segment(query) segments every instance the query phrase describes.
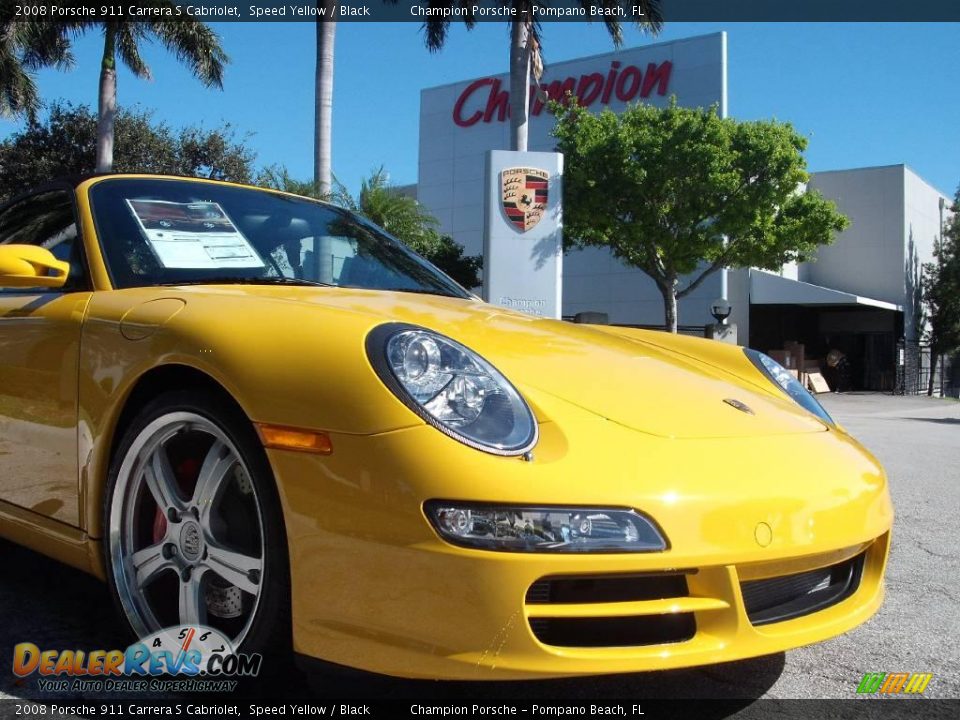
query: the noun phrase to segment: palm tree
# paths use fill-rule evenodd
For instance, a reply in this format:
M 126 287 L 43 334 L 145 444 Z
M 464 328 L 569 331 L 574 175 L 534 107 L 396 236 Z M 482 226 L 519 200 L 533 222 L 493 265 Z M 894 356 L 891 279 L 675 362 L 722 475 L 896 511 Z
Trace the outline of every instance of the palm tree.
M 512 8 L 520 19 L 510 21 L 510 96 L 511 150 L 527 151 L 529 102 L 529 93 L 531 74 L 538 85 L 543 71 L 541 48 L 541 26 L 539 21 L 533 19 L 533 8 L 547 5 L 549 0 L 500 0 L 501 4 Z M 639 9 L 644 19 L 635 22 L 639 29 L 652 34 L 658 34 L 662 26 L 662 15 L 659 0 L 638 0 L 630 4 Z M 429 19 L 424 24 L 426 45 L 431 52 L 438 52 L 444 46 L 451 19 Z M 467 0 L 447 0 L 447 6 L 459 8 L 468 30 L 474 26 L 475 21 L 471 11 L 472 3 Z M 622 31 L 620 22 L 612 15 L 603 21 L 616 47 L 622 44 Z M 621 0 L 577 0 L 584 9 L 600 6 L 607 10 L 621 7 Z M 440 5 L 439 0 L 430 5 Z
M 334 202 L 361 215 L 391 234 L 412 250 L 436 266 L 466 288 L 473 288 L 481 284 L 482 256 L 464 256 L 462 247 L 449 236 L 439 233 L 439 221 L 422 205 L 414 198 L 404 193 L 390 183 L 388 174 L 382 166 L 368 178 L 363 180 L 359 194 L 354 198 L 342 184 L 338 183 L 332 197 Z
M 33 76 L 34 72 L 44 67 L 53 66 L 66 70 L 72 63 L 69 44 L 58 23 L 38 20 L 24 21 L 14 21 L 14 3 L 4 3 L 0 13 L 0 116 L 11 117 L 26 115 L 32 119 L 41 104 Z
M 324 19 L 318 14 L 316 25 L 316 41 L 317 45 L 315 83 L 315 132 L 314 183 L 321 196 L 329 195 L 332 188 L 332 120 L 334 52 L 336 21 Z M 318 0 L 317 7 L 324 10 L 324 18 L 332 16 L 335 8 L 333 0 Z
M 116 63 L 118 55 L 125 66 L 138 78 L 151 79 L 151 72 L 140 54 L 140 42 L 149 39 L 156 39 L 185 64 L 204 85 L 222 89 L 224 65 L 230 60 L 220 45 L 219 37 L 208 25 L 187 15 L 182 15 L 174 20 L 145 20 L 133 22 L 102 22 L 84 21 L 66 24 L 65 29 L 74 34 L 81 34 L 97 28 L 103 33 L 104 45 L 99 82 L 96 168 L 97 172 L 111 172 L 113 164 L 114 126 L 117 90 Z M 145 0 L 141 5 L 163 10 L 175 10 L 177 3 L 166 0 Z
M 382 166 L 372 172 L 369 178 L 363 178 L 358 196 L 352 195 L 347 187 L 332 175 L 331 186 L 324 192 L 317 183 L 298 179 L 292 175 L 285 165 L 271 165 L 263 168 L 256 181 L 257 185 L 317 199 L 334 204 L 360 214 L 402 240 L 419 253 L 429 241 L 439 223 L 416 199 L 399 191 L 390 181 L 389 174 Z
M 273 164 L 263 167 L 253 183 L 258 186 L 274 189 L 293 194 L 317 199 L 327 202 L 339 203 L 338 199 L 341 186 L 334 177 L 333 182 L 337 187 L 337 191 L 320 193 L 317 184 L 312 180 L 304 180 L 294 177 L 286 166 L 281 164 Z
M 363 180 L 359 194 L 355 196 L 333 176 L 331 192 L 319 193 L 317 183 L 296 179 L 284 165 L 273 165 L 263 169 L 256 181 L 258 185 L 318 199 L 338 205 L 363 216 L 375 224 L 385 229 L 408 247 L 438 267 L 463 286 L 469 288 L 477 287 L 481 282 L 482 256 L 464 256 L 462 248 L 451 237 L 438 233 L 439 222 L 425 207 L 390 183 L 388 173 L 381 167 Z

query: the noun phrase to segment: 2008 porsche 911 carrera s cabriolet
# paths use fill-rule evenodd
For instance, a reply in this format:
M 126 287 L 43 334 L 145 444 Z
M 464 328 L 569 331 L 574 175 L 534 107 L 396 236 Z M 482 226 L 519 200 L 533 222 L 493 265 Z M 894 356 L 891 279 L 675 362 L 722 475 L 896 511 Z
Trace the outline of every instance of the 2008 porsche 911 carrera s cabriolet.
M 6 204 L 0 216 L 0 535 L 105 579 L 132 637 L 183 624 L 213 628 L 246 652 L 291 653 L 393 675 L 430 678 L 511 679 L 651 670 L 720 662 L 775 652 L 836 636 L 865 621 L 881 605 L 892 515 L 885 475 L 877 461 L 839 426 L 790 373 L 763 354 L 722 343 L 649 331 L 546 320 L 485 304 L 378 228 L 338 207 L 278 192 L 196 179 L 112 174 L 52 185 Z

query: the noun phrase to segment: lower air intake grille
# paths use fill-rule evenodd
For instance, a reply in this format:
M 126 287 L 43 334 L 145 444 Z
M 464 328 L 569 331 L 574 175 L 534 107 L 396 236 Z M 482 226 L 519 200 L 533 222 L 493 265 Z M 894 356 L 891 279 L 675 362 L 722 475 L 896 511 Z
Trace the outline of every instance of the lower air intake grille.
M 547 645 L 566 647 L 627 647 L 682 642 L 692 638 L 697 630 L 693 613 L 680 613 L 669 615 L 593 618 L 530 618 L 530 627 L 539 641 Z
M 624 602 L 688 596 L 688 589 L 685 574 L 670 574 L 577 576 L 544 578 L 534 583 L 528 590 L 526 598 L 527 604 Z
M 861 554 L 852 559 L 827 567 L 795 574 L 741 583 L 741 590 L 748 617 L 753 625 L 761 625 L 784 621 L 816 612 L 831 606 L 852 595 L 858 588 L 862 573 L 865 554 Z
M 689 596 L 686 574 L 695 570 L 660 573 L 634 574 L 614 574 L 594 576 L 556 576 L 544 578 L 532 584 L 524 599 L 528 608 L 537 608 L 538 616 L 529 618 L 530 628 L 538 640 L 547 645 L 563 647 L 629 647 L 681 642 L 691 639 L 697 630 L 693 612 L 660 613 L 609 616 L 602 610 L 612 603 L 639 603 L 671 598 L 685 598 Z M 562 608 L 577 605 L 577 615 L 550 617 L 550 607 L 556 607 L 559 615 L 563 615 Z

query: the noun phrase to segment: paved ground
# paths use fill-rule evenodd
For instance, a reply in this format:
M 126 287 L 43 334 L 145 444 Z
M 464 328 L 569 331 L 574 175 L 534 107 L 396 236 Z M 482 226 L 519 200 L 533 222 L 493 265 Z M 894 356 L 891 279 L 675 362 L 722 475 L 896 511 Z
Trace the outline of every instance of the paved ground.
M 850 698 L 863 672 L 924 671 L 936 674 L 926 693 L 927 697 L 960 698 L 960 581 L 960 403 L 954 401 L 855 394 L 822 398 L 829 411 L 876 454 L 887 468 L 897 512 L 884 607 L 872 620 L 847 635 L 811 647 L 755 660 L 692 670 L 534 683 L 491 684 L 479 688 L 456 683 L 408 682 L 366 675 L 339 677 L 316 675 L 297 679 L 276 690 L 280 696 L 453 699 L 475 697 L 552 700 L 618 698 Z M 9 667 L 13 644 L 26 640 L 48 647 L 111 648 L 119 643 L 108 595 L 97 581 L 0 540 L 3 574 L 0 583 L 0 697 L 35 697 L 34 688 L 14 685 Z

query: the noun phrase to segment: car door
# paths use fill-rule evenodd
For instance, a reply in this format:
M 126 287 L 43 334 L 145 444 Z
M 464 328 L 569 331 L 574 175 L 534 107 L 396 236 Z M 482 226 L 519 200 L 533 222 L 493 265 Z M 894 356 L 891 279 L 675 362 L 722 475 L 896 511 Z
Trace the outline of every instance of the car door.
M 61 289 L 37 288 L 0 289 L 0 500 L 74 526 L 79 526 L 77 427 L 78 423 L 78 367 L 82 320 L 91 295 L 88 274 L 77 222 L 72 189 L 53 189 L 16 201 L 0 211 L 0 244 L 36 244 L 49 250 L 59 259 L 72 263 L 66 285 Z

